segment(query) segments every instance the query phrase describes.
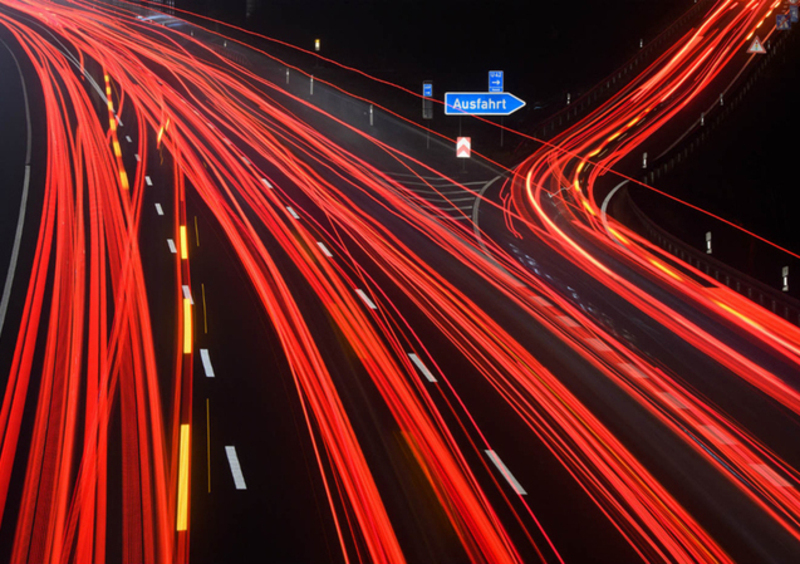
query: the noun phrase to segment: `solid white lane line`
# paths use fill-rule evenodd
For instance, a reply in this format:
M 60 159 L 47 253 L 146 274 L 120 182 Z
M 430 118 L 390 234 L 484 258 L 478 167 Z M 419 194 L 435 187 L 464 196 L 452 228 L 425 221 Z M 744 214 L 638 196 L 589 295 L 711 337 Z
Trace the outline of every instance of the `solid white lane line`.
M 177 254 L 177 249 L 175 243 L 173 239 L 169 238 L 167 241 L 170 250 L 172 254 Z
M 126 135 L 125 138 L 128 143 L 132 143 L 132 138 L 131 140 L 130 136 Z
M 364 291 L 360 289 L 356 289 L 357 293 L 369 308 L 375 310 L 378 308 L 375 304 Z
M 331 258 L 333 256 L 325 245 L 321 242 L 317 242 L 318 246 L 326 257 Z
M 704 425 L 700 427 L 706 431 L 713 436 L 715 441 L 721 444 L 725 445 L 729 445 L 736 444 L 735 439 L 717 427 L 713 425 Z
M 674 408 L 681 409 L 687 409 L 687 407 L 682 401 L 672 394 L 667 392 L 663 392 L 658 394 L 662 399 L 671 404 Z
M 581 325 L 578 323 L 570 317 L 566 316 L 557 316 L 558 319 L 565 325 L 569 327 L 578 327 Z
M 525 490 L 517 480 L 511 473 L 499 457 L 492 449 L 486 449 L 485 452 L 518 495 L 526 495 L 527 493 Z
M 149 176 L 145 176 L 145 179 L 147 186 L 153 186 L 153 183 L 150 177 Z
M 594 349 L 599 352 L 608 352 L 612 349 L 605 343 L 601 340 L 596 338 L 588 338 L 584 340 Z
M 635 378 L 642 378 L 644 379 L 649 378 L 648 375 L 643 372 L 636 366 L 630 363 L 618 363 L 618 367 L 629 375 Z
M 208 349 L 200 349 L 200 354 L 206 377 L 215 377 L 214 371 L 212 366 L 210 360 Z
M 433 375 L 418 356 L 414 353 L 408 353 L 409 358 L 413 363 L 425 377 L 429 382 L 436 383 L 437 381 Z
M 296 212 L 292 207 L 288 206 L 286 208 L 287 210 L 293 218 L 298 219 L 300 219 L 299 215 Z
M 193 301 L 190 287 L 187 285 L 183 285 L 182 288 L 184 298 L 188 300 L 189 301 L 191 305 L 195 305 Z
M 779 487 L 789 487 L 792 485 L 778 474 L 770 467 L 764 464 L 750 464 L 751 467 L 775 485 Z
M 160 204 L 161 203 L 155 203 L 155 207 L 158 214 L 158 215 L 163 216 L 164 214 L 162 207 Z
M 265 178 L 261 178 L 262 183 L 263 183 L 266 188 L 271 189 L 273 188 L 272 184 Z
M 236 450 L 234 446 L 225 446 L 226 453 L 235 485 L 237 490 L 246 490 L 246 484 L 241 469 Z

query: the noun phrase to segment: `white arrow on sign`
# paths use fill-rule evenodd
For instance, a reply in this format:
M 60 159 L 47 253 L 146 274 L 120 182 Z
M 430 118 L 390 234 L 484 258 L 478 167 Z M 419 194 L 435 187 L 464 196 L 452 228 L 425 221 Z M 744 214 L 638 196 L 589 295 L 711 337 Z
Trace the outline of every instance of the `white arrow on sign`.
M 471 137 L 458 137 L 457 140 L 456 154 L 457 158 L 470 158 L 471 154 Z

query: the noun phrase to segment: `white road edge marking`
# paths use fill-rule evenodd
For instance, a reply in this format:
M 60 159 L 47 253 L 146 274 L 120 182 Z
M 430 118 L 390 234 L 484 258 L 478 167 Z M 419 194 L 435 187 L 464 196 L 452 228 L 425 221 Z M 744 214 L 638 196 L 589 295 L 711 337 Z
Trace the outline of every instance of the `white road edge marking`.
M 187 285 L 183 285 L 182 288 L 184 298 L 188 300 L 191 305 L 195 305 L 193 301 L 190 287 Z
M 325 245 L 321 242 L 317 242 L 318 247 L 319 247 L 325 256 L 329 258 L 332 258 L 333 256 Z
M 418 356 L 414 353 L 408 353 L 409 358 L 413 363 L 425 377 L 429 382 L 434 383 L 438 381 L 429 370 Z
M 246 484 L 241 469 L 236 450 L 234 446 L 225 446 L 226 453 L 235 485 L 237 490 L 246 490 Z
M 518 495 L 527 495 L 526 491 L 508 469 L 493 449 L 486 449 L 485 452 Z
M 292 207 L 288 206 L 286 208 L 287 210 L 293 218 L 298 219 L 300 219 L 299 215 L 296 212 Z
M 160 204 L 161 203 L 155 203 L 155 207 L 157 212 L 159 216 L 163 216 L 164 214 L 162 207 Z
M 167 241 L 170 250 L 172 254 L 177 254 L 177 249 L 175 245 L 175 243 L 173 239 L 169 238 Z
M 356 289 L 356 292 L 370 309 L 377 310 L 377 306 L 375 304 L 364 291 L 360 289 Z
M 149 186 L 153 186 L 153 183 L 150 177 L 149 176 L 145 176 L 145 181 L 148 187 Z
M 215 377 L 214 371 L 212 366 L 210 360 L 208 349 L 200 349 L 200 354 L 206 377 L 211 377 L 211 378 Z

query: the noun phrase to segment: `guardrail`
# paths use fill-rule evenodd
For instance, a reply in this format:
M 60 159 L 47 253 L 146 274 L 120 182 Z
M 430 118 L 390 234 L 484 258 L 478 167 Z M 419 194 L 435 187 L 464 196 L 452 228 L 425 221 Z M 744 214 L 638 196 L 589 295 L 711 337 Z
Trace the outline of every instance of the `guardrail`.
M 638 232 L 652 243 L 684 262 L 718 281 L 793 324 L 800 326 L 800 301 L 733 268 L 712 256 L 682 241 L 659 226 L 646 215 L 633 201 L 627 191 L 619 197 L 625 200 L 623 205 L 634 214 L 641 228 Z

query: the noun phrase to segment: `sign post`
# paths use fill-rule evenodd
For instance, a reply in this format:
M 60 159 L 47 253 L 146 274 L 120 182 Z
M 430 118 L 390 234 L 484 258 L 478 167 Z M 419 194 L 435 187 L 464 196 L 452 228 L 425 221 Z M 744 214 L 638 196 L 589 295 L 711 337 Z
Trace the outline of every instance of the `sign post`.
M 423 114 L 423 119 L 429 120 L 433 119 L 433 85 L 432 81 L 423 81 L 423 106 L 422 110 Z
M 423 82 L 423 99 L 422 116 L 424 120 L 433 120 L 433 84 L 431 80 L 427 80 Z M 430 133 L 429 128 L 426 128 L 426 148 L 430 149 Z

